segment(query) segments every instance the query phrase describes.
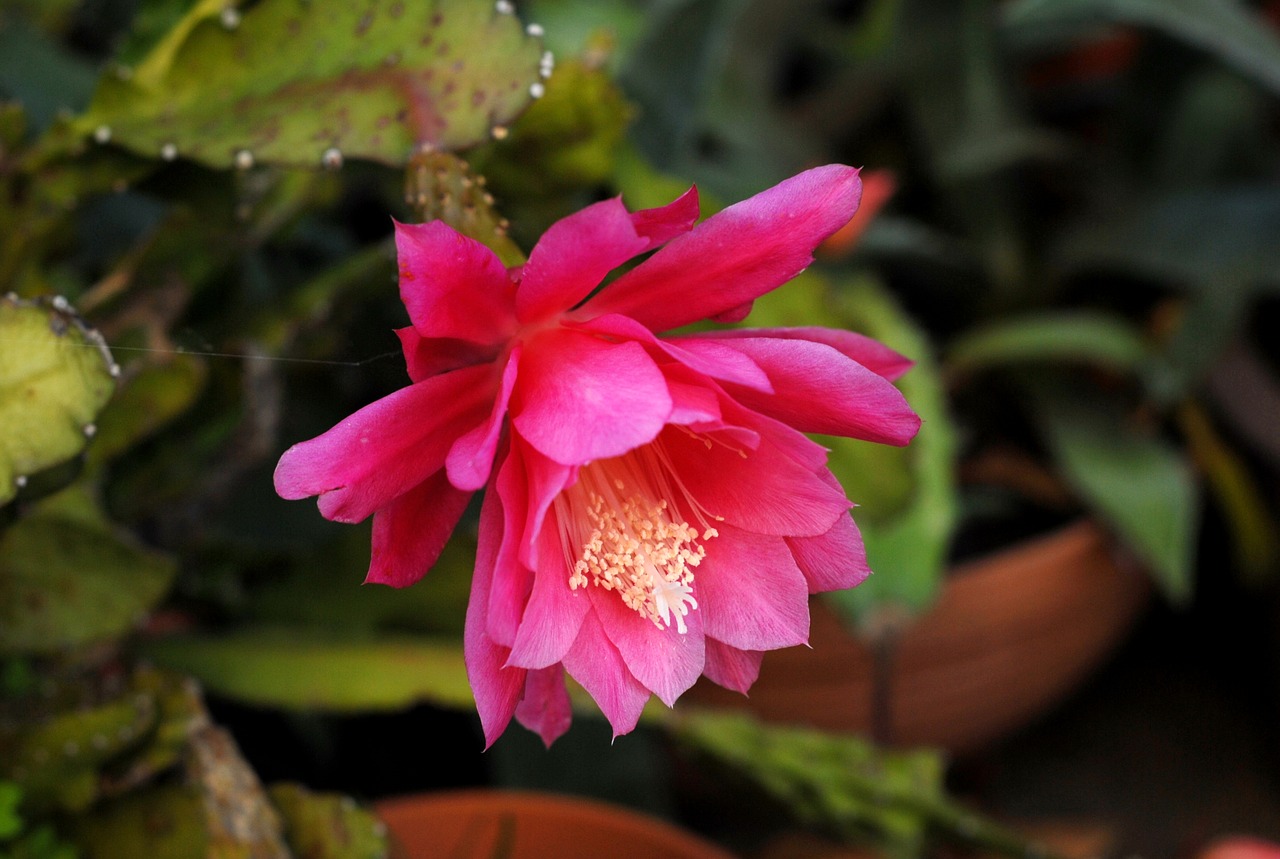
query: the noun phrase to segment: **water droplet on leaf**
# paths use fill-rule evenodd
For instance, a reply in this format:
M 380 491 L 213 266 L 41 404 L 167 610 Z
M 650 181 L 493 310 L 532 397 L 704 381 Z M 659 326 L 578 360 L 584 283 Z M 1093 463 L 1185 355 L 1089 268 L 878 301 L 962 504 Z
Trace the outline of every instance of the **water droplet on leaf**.
M 110 127 L 106 125 L 100 125 L 95 130 L 93 134 L 95 141 L 101 144 L 107 144 L 111 139 L 112 135 L 112 131 Z
M 170 142 L 163 144 L 160 150 L 160 157 L 166 161 L 172 161 L 176 159 L 178 154 L 176 145 Z

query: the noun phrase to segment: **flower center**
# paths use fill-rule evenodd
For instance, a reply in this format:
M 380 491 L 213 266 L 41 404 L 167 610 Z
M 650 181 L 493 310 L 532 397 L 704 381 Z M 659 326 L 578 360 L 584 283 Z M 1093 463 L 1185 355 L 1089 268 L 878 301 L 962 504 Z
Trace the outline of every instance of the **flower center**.
M 659 440 L 619 457 L 590 463 L 579 470 L 577 482 L 554 500 L 567 560 L 572 571 L 569 581 L 572 590 L 592 585 L 617 592 L 624 604 L 662 628 L 668 628 L 674 623 L 679 633 L 687 633 L 686 615 L 698 606 L 692 592 L 693 572 L 707 554 L 702 543 L 719 535 L 699 505 L 679 480 Z M 681 510 L 688 510 L 698 525 L 687 523 Z

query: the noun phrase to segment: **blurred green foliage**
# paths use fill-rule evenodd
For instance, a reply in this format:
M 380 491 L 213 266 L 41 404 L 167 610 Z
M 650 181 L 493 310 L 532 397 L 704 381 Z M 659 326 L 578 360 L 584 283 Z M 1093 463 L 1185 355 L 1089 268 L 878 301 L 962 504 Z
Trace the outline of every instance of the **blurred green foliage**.
M 391 221 L 440 217 L 516 264 L 552 221 L 599 197 L 620 193 L 632 209 L 664 204 L 697 182 L 705 215 L 810 165 L 838 160 L 892 173 L 897 190 L 853 240 L 832 244 L 799 281 L 760 300 L 747 325 L 844 325 L 880 338 L 917 362 L 899 384 L 926 423 L 906 450 L 822 438 L 853 501 L 875 574 L 862 588 L 829 597 L 863 636 L 928 608 L 957 558 L 1086 514 L 1101 517 L 1175 602 L 1195 598 L 1197 542 L 1206 513 L 1226 520 L 1235 566 L 1252 587 L 1274 586 L 1280 549 L 1274 500 L 1280 455 L 1267 409 L 1280 400 L 1276 343 L 1280 150 L 1275 144 L 1280 45 L 1273 16 L 1228 0 L 871 0 L 530 0 L 517 10 L 483 0 L 338 4 L 316 0 L 148 0 L 39 3 L 22 0 L 0 9 L 0 351 L 0 655 L 7 659 L 0 742 L 22 772 L 0 771 L 0 856 L 67 856 L 78 837 L 134 839 L 147 808 L 174 820 L 173 856 L 215 837 L 201 761 L 220 741 L 187 735 L 202 708 L 181 680 L 131 672 L 139 654 L 201 678 L 218 694 L 270 707 L 354 712 L 469 702 L 458 642 L 474 536 L 472 518 L 428 579 L 403 593 L 361 585 L 368 531 L 329 524 L 307 506 L 278 500 L 269 473 L 280 451 L 402 384 Z M 754 777 L 811 819 L 914 855 L 940 820 L 940 762 L 809 736 L 770 737 L 756 726 L 709 722 L 686 738 Z M 282 788 L 253 795 L 269 837 L 300 855 L 326 855 L 312 836 L 350 812 L 341 801 Z M 32 711 L 17 709 L 46 680 L 62 691 Z M 811 773 L 793 763 L 811 752 L 829 763 Z

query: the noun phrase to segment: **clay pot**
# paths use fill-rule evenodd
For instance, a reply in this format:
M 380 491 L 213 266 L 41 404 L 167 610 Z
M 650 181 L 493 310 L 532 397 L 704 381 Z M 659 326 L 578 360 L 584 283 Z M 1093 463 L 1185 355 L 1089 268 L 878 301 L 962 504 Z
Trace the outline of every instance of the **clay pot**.
M 953 569 L 934 608 L 909 625 L 899 637 L 884 670 L 889 738 L 896 745 L 930 745 L 958 752 L 973 750 L 1028 722 L 1067 696 L 1121 640 L 1148 600 L 1151 584 L 1133 565 L 1122 563 L 1106 533 L 1092 521 L 1086 520 Z M 865 643 L 852 637 L 831 611 L 815 599 L 809 648 L 798 647 L 766 654 L 759 679 L 746 698 L 703 682 L 692 690 L 693 700 L 707 705 L 749 708 L 766 720 L 868 734 L 873 723 L 873 654 Z
M 474 790 L 408 796 L 381 801 L 374 808 L 391 833 L 395 859 L 474 859 L 502 856 L 506 859 L 557 859 L 561 857 L 610 857 L 614 859 L 734 859 L 720 847 L 655 818 L 593 800 L 530 792 L 491 790 Z

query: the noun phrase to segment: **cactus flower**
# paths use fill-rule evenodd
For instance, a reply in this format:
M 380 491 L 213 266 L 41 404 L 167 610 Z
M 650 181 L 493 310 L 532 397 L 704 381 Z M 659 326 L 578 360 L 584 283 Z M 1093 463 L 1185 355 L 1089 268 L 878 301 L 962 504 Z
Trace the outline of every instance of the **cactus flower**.
M 910 365 L 901 355 L 860 334 L 815 327 L 660 334 L 701 320 L 740 321 L 755 300 L 805 269 L 817 245 L 850 220 L 862 191 L 857 170 L 833 164 L 805 172 L 696 224 L 696 188 L 664 207 L 629 213 L 618 198 L 599 202 L 550 226 L 522 266 L 506 268 L 490 250 L 439 222 L 396 226 L 401 295 L 413 325 L 399 331 L 412 384 L 354 413 L 329 431 L 284 452 L 274 475 L 278 493 L 289 500 L 316 495 L 323 516 L 346 523 L 374 517 L 369 581 L 405 587 L 430 569 L 475 490 L 485 489 L 465 636 L 466 665 L 488 745 L 516 718 L 550 744 L 571 720 L 566 672 L 594 698 L 618 735 L 632 730 L 651 694 L 669 706 L 701 676 L 742 693 L 755 681 L 764 651 L 807 642 L 809 593 L 857 585 L 869 572 L 849 501 L 826 466 L 826 451 L 803 433 L 835 434 L 902 446 L 916 433 L 920 421 L 890 381 Z M 606 282 L 608 275 L 650 250 L 651 256 Z

